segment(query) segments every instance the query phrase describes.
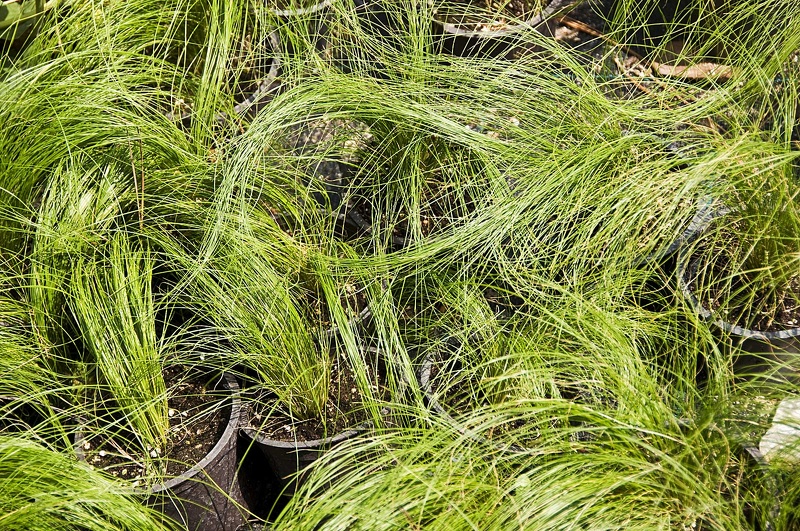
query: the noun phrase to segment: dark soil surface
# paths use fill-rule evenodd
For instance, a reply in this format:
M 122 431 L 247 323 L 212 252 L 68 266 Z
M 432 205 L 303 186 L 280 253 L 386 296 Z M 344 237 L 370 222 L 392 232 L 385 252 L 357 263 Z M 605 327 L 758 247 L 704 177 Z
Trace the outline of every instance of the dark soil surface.
M 356 381 L 355 376 L 344 358 L 338 357 L 332 360 L 330 392 L 325 408 L 326 417 L 322 419 L 297 420 L 281 412 L 275 396 L 262 392 L 258 392 L 251 396 L 252 402 L 249 424 L 251 428 L 257 430 L 268 439 L 290 442 L 299 441 L 311 441 L 333 436 L 346 430 L 354 428 L 368 420 L 368 414 L 364 407 L 364 398 Z M 373 395 L 379 400 L 388 398 L 389 394 L 386 385 L 386 376 L 382 361 L 375 354 L 370 354 L 367 359 L 368 373 Z
M 166 449 L 149 449 L 150 458 L 159 458 L 160 465 L 166 467 L 166 478 L 180 475 L 205 457 L 215 445 L 225 430 L 230 414 L 230 407 L 218 408 L 219 400 L 228 394 L 224 391 L 210 391 L 200 382 L 185 379 L 186 367 L 178 366 L 165 369 L 164 374 L 168 388 L 172 395 L 168 402 L 170 417 L 170 430 Z M 134 446 L 129 444 L 121 433 L 101 440 L 84 441 L 80 450 L 88 463 L 117 477 L 133 480 L 135 487 L 144 482 L 144 477 L 149 475 L 144 465 L 146 461 Z
M 450 0 L 451 7 L 441 11 L 443 20 L 448 23 L 460 25 L 474 25 L 477 31 L 495 31 L 505 29 L 512 21 L 529 19 L 539 14 L 549 2 L 548 0 Z M 457 8 L 463 5 L 463 10 Z M 493 20 L 487 22 L 488 17 Z
M 793 277 L 785 287 L 776 293 L 770 293 L 763 290 L 756 290 L 752 298 L 752 303 L 748 303 L 751 297 L 734 297 L 722 308 L 723 303 L 726 296 L 723 289 L 710 291 L 708 299 L 701 302 L 725 320 L 742 327 L 763 332 L 773 332 L 792 329 L 800 326 L 800 277 Z M 734 289 L 741 289 L 745 282 L 742 279 Z
M 331 315 L 329 307 L 322 293 L 309 291 L 301 295 L 300 300 L 302 301 L 304 309 L 308 312 L 307 318 L 312 322 L 317 323 L 324 329 L 331 330 L 334 326 L 333 319 Z M 349 320 L 359 320 L 364 311 L 368 306 L 369 302 L 364 288 L 352 283 L 346 283 L 343 287 L 344 292 L 340 295 L 340 302 Z

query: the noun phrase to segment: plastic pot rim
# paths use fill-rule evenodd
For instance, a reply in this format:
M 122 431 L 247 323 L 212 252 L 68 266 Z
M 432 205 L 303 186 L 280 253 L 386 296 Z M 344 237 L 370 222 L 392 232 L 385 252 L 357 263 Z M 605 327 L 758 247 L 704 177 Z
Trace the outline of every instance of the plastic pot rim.
M 698 299 L 691 287 L 688 279 L 694 276 L 699 264 L 700 257 L 693 258 L 688 254 L 686 246 L 679 249 L 677 271 L 679 287 L 684 297 L 694 311 L 703 321 L 711 323 L 725 332 L 733 336 L 764 341 L 768 343 L 775 340 L 785 340 L 800 337 L 800 327 L 775 331 L 762 331 L 746 328 L 721 319 L 715 318 L 713 312 L 705 307 Z
M 304 441 L 297 440 L 293 442 L 271 439 L 265 436 L 257 429 L 250 427 L 243 427 L 239 430 L 256 443 L 284 449 L 295 449 L 299 450 L 310 449 L 315 449 L 329 445 L 333 445 L 337 443 L 353 437 L 369 428 L 372 424 L 367 422 L 359 425 L 353 428 L 342 431 L 332 436 L 314 440 Z
M 238 430 L 254 442 L 284 449 L 316 449 L 322 446 L 335 444 L 353 437 L 360 433 L 365 431 L 372 427 L 372 422 L 368 420 L 350 428 L 346 429 L 328 437 L 318 439 L 303 441 L 299 440 L 289 441 L 271 439 L 263 435 L 260 430 L 249 426 L 243 426 Z M 382 356 L 379 349 L 375 348 L 364 349 L 360 349 L 370 351 L 378 356 Z M 362 312 L 368 311 L 368 306 Z M 388 414 L 388 410 L 384 413 Z M 367 315 L 372 315 L 368 312 Z
M 504 445 L 495 443 L 484 436 L 470 429 L 465 426 L 443 408 L 433 391 L 431 387 L 431 373 L 434 363 L 434 353 L 429 353 L 425 358 L 418 374 L 418 378 L 421 390 L 422 390 L 428 403 L 429 408 L 460 434 L 475 442 L 488 445 L 495 449 L 513 454 L 524 454 L 526 449 L 518 445 Z
M 270 67 L 263 79 L 252 93 L 241 101 L 234 104 L 234 116 L 242 116 L 259 100 L 278 79 L 278 72 L 282 65 L 281 58 L 281 50 L 279 34 L 278 30 L 272 30 L 263 42 L 268 44 L 272 54 Z M 175 122 L 179 122 L 192 117 L 193 113 L 191 110 L 177 114 L 170 111 L 164 114 L 168 121 Z M 229 116 L 224 112 L 219 112 L 214 119 L 215 123 L 220 126 L 225 125 L 229 120 Z
M 227 442 L 232 438 L 236 437 L 240 423 L 242 411 L 242 405 L 240 397 L 240 388 L 235 377 L 225 372 L 221 377 L 225 389 L 230 391 L 230 396 L 222 400 L 231 400 L 231 410 L 226 428 L 214 446 L 200 461 L 183 473 L 164 482 L 155 485 L 149 489 L 148 494 L 157 494 L 174 488 L 184 482 L 193 478 L 219 458 L 220 454 L 226 450 Z

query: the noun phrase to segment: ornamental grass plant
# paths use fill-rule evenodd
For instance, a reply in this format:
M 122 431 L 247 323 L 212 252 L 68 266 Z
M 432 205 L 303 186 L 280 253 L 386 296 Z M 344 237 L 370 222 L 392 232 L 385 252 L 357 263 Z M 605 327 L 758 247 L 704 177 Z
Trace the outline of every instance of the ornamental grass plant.
M 77 462 L 74 445 L 81 425 L 97 427 L 96 436 L 130 436 L 145 453 L 163 447 L 172 393 L 161 370 L 233 372 L 255 397 L 253 406 L 300 421 L 329 414 L 333 364 L 350 368 L 365 420 L 361 435 L 322 454 L 286 507 L 256 515 L 276 529 L 795 529 L 797 478 L 790 464 L 760 462 L 751 454 L 781 399 L 797 395 L 796 374 L 796 355 L 778 356 L 770 370 L 747 380 L 734 370 L 740 351 L 687 304 L 676 276 L 683 256 L 699 257 L 697 295 L 716 313 L 732 312 L 740 324 L 758 323 L 761 315 L 786 306 L 785 287 L 796 282 L 800 7 L 792 0 L 742 2 L 683 0 L 679 19 L 659 23 L 659 1 L 588 2 L 605 20 L 603 49 L 594 57 L 567 46 L 565 20 L 556 40 L 533 31 L 520 34 L 520 53 L 500 59 L 446 56 L 436 51 L 432 5 L 411 2 L 332 0 L 320 11 L 283 16 L 274 7 L 307 7 L 307 3 L 70 0 L 41 13 L 24 41 L 0 41 L 0 465 L 0 529 L 156 529 L 131 480 Z M 280 59 L 280 74 L 244 113 L 236 105 L 274 56 Z M 432 389 L 419 385 L 419 370 L 431 356 L 438 363 Z M 686 76 L 687 68 L 725 67 L 725 75 Z M 377 365 L 365 352 L 378 352 L 383 381 L 374 388 Z M 267 49 L 268 35 L 279 37 L 281 49 Z M 597 75 L 612 63 L 614 76 Z

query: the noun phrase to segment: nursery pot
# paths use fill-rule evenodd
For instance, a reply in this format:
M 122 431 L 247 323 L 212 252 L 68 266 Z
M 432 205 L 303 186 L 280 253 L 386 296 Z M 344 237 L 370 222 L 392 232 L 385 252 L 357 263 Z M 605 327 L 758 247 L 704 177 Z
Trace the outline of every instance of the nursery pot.
M 724 209 L 712 196 L 706 196 L 698 200 L 696 213 L 689 223 L 685 230 L 666 247 L 662 249 L 655 251 L 643 257 L 639 260 L 638 265 L 642 265 L 655 263 L 659 263 L 669 258 L 682 248 L 693 242 L 701 233 L 705 231 L 714 219 L 725 213 Z
M 230 402 L 230 413 L 225 429 L 220 438 L 206 456 L 184 473 L 152 487 L 146 494 L 145 503 L 158 510 L 171 519 L 182 524 L 190 531 L 233 531 L 246 520 L 245 502 L 238 475 L 237 435 L 242 413 L 239 384 L 231 374 L 224 374 L 217 382 L 216 387 L 230 392 L 230 397 L 225 400 Z M 86 461 L 83 445 L 86 431 L 79 427 L 74 440 L 76 458 L 80 461 Z
M 366 429 L 367 425 L 361 425 L 353 429 L 347 430 L 330 437 L 308 441 L 283 441 L 271 439 L 262 435 L 255 429 L 248 427 L 242 428 L 242 433 L 250 442 L 251 447 L 257 447 L 266 459 L 271 470 L 276 477 L 281 494 L 291 497 L 305 481 L 305 475 L 301 473 L 323 453 L 340 443 L 356 437 Z
M 476 29 L 474 24 L 459 24 L 451 23 L 438 19 L 434 16 L 433 24 L 434 30 L 434 47 L 443 52 L 463 57 L 502 57 L 520 44 L 520 40 L 526 32 L 535 31 L 545 36 L 552 37 L 555 31 L 555 18 L 571 10 L 579 0 L 552 0 L 539 14 L 520 24 L 509 24 L 500 29 L 491 29 L 484 31 Z
M 278 83 L 278 76 L 281 64 L 280 52 L 281 50 L 279 35 L 277 31 L 272 31 L 265 40 L 264 46 L 271 51 L 271 59 L 269 67 L 265 73 L 256 90 L 242 101 L 238 103 L 234 106 L 234 111 L 236 115 L 241 116 L 248 112 L 253 112 L 257 110 L 254 106 L 259 103 L 263 104 L 266 99 L 265 97 L 275 89 Z
M 303 7 L 280 9 L 276 7 L 268 7 L 268 11 L 277 19 L 276 23 L 282 37 L 283 51 L 291 55 L 303 52 L 304 45 L 296 49 L 292 42 L 293 35 L 302 38 L 308 35 L 311 39 L 312 49 L 322 50 L 327 46 L 326 37 L 329 31 L 328 16 L 331 5 L 338 0 L 323 0 Z
M 367 75 L 380 79 L 385 79 L 389 77 L 383 58 L 374 51 L 375 43 L 380 49 L 392 52 L 401 52 L 404 48 L 406 35 L 408 31 L 408 17 L 406 12 L 400 9 L 397 3 L 392 0 L 353 0 L 359 28 L 370 40 L 375 41 L 373 46 L 363 46 L 361 42 L 354 42 L 355 46 L 345 52 L 337 54 L 334 58 L 340 70 L 347 73 L 352 73 L 356 64 L 360 75 Z
M 322 1 L 303 7 L 282 9 L 274 8 L 270 8 L 269 11 L 274 15 L 286 19 L 305 17 L 318 14 L 332 5 L 335 0 L 322 0 Z
M 172 519 L 182 524 L 191 531 L 233 531 L 246 521 L 246 513 L 238 476 L 237 436 L 242 410 L 238 384 L 233 376 L 225 374 L 217 384 L 230 392 L 230 414 L 224 433 L 209 453 L 199 462 L 182 474 L 152 488 L 146 501 L 147 504 L 159 510 Z
M 407 23 L 403 14 L 397 7 L 387 7 L 392 5 L 390 0 L 354 0 L 356 11 L 362 28 L 370 37 L 378 38 L 397 49 L 400 44 L 400 39 L 396 38 L 399 33 L 405 30 Z
M 729 336 L 736 339 L 736 343 L 745 352 L 757 355 L 790 353 L 795 354 L 800 353 L 800 326 L 786 330 L 768 331 L 752 330 L 715 317 L 712 311 L 704 307 L 695 294 L 691 286 L 691 279 L 695 278 L 699 265 L 699 259 L 690 257 L 683 248 L 678 256 L 678 281 L 683 295 L 693 309 L 702 320 L 710 323 Z M 741 360 L 745 366 L 749 360 Z
M 274 475 L 282 495 L 292 496 L 306 480 L 305 469 L 325 452 L 345 441 L 355 438 L 370 428 L 373 424 L 368 420 L 350 428 L 346 429 L 329 437 L 312 440 L 278 440 L 267 437 L 258 429 L 246 425 L 240 429 L 250 448 L 255 447 L 262 453 Z M 380 358 L 380 351 L 373 349 L 366 350 L 374 354 Z M 389 409 L 383 409 L 380 414 L 389 415 Z

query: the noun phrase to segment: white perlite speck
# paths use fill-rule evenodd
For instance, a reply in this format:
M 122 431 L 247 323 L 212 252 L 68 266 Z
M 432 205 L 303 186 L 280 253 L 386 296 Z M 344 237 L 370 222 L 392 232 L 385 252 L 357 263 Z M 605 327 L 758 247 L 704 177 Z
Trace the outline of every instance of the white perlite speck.
M 772 425 L 762 438 L 759 444 L 759 449 L 768 461 L 776 457 L 793 461 L 800 461 L 800 399 L 794 398 L 792 399 L 784 399 L 779 405 L 773 418 Z

